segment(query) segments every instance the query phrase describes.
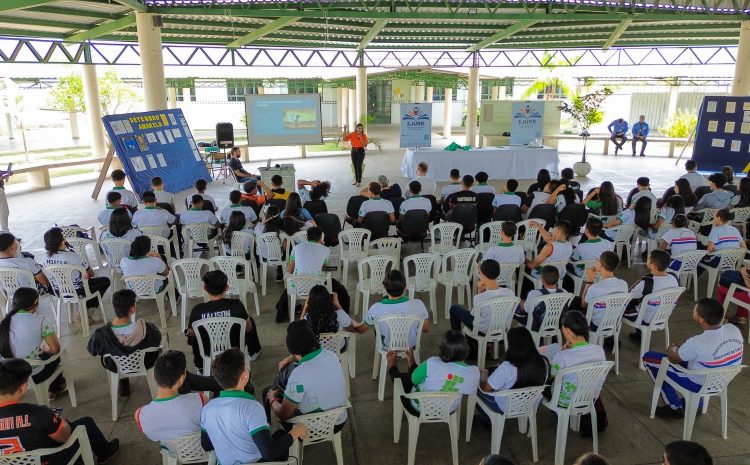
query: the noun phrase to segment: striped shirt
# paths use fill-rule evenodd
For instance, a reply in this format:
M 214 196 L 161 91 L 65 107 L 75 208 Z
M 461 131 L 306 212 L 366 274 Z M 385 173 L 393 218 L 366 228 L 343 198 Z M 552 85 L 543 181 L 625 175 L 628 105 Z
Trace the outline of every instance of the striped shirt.
M 714 225 L 711 230 L 708 237 L 709 241 L 714 244 L 715 250 L 719 250 L 731 248 L 739 248 L 742 240 L 742 236 L 738 230 L 733 226 L 727 224 L 723 225 Z

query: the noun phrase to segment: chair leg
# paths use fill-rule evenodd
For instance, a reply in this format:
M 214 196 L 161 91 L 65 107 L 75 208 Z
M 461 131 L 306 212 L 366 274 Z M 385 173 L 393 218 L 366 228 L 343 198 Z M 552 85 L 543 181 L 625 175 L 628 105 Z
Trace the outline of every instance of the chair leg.
M 718 270 L 715 268 L 709 268 L 708 271 L 708 275 L 707 298 L 711 298 L 713 293 L 716 280 L 718 274 Z
M 410 415 L 406 415 L 409 423 L 408 455 L 407 465 L 414 465 L 415 461 L 416 448 L 418 439 L 419 431 L 419 424 L 418 419 Z
M 152 368 L 147 371 L 146 378 L 149 388 L 152 399 L 156 397 L 157 385 L 154 377 L 153 368 Z
M 499 454 L 503 435 L 504 431 L 505 422 L 505 418 L 493 412 L 491 415 L 492 428 L 491 435 L 491 454 Z
M 348 348 L 348 353 L 349 375 L 352 380 L 356 377 L 356 337 L 349 339 Z
M 458 437 L 459 433 L 458 428 L 459 417 L 458 412 L 453 412 L 449 417 L 448 423 L 451 443 L 452 459 L 452 465 L 458 465 Z
M 118 417 L 118 389 L 119 379 L 117 374 L 109 372 L 110 384 L 111 405 L 111 409 L 112 417 L 113 421 L 117 421 Z
M 642 327 L 641 342 L 640 352 L 638 360 L 638 365 L 641 370 L 645 370 L 646 369 L 643 363 L 642 356 L 648 351 L 650 346 L 651 332 L 650 328 Z
M 615 369 L 616 375 L 619 375 L 619 336 L 620 332 L 618 330 L 615 334 L 614 340 L 613 353 L 615 361 Z
M 478 349 L 477 360 L 480 371 L 485 368 L 486 362 L 486 356 L 487 344 L 486 339 L 480 338 L 478 342 Z
M 38 385 L 34 384 L 34 391 L 37 401 L 38 405 L 44 405 L 49 407 L 49 401 L 48 396 L 46 390 L 43 385 Z
M 434 324 L 437 324 L 437 311 L 438 313 L 436 302 L 436 288 L 432 288 L 428 291 L 429 295 L 429 298 L 430 306 L 433 316 Z
M 538 442 L 537 433 L 536 416 L 534 411 L 529 417 L 529 429 L 531 437 L 532 445 L 533 461 L 538 463 Z
M 378 374 L 380 369 L 381 355 L 378 351 L 377 348 L 374 352 L 373 368 L 372 373 L 372 378 L 373 380 L 377 379 Z M 378 343 L 376 340 L 376 344 Z
M 452 287 L 448 284 L 446 282 L 445 287 L 445 319 L 449 319 L 449 310 L 451 305 L 452 295 Z
M 344 259 L 343 265 L 342 274 L 340 278 L 341 281 L 343 286 L 345 287 L 347 286 L 348 276 L 348 259 Z
M 400 435 L 404 412 L 400 397 L 402 393 L 402 389 L 400 380 L 394 380 L 393 399 L 393 437 L 394 445 L 400 441 Z
M 157 306 L 160 318 L 161 325 L 161 329 L 166 330 L 167 328 L 166 315 L 164 298 L 164 294 L 160 294 L 162 295 L 156 297 L 155 301 Z
M 253 293 L 252 292 L 256 311 L 256 315 L 259 316 L 260 314 L 260 309 L 258 297 L 257 288 Z
M 82 329 L 82 333 L 84 337 L 89 337 L 90 333 L 89 323 L 88 318 L 88 312 L 86 306 L 85 300 L 79 300 L 78 305 L 79 309 L 79 313 L 81 320 Z
M 699 397 L 691 395 L 685 397 L 684 417 L 683 434 L 683 440 L 689 441 L 692 435 L 695 419 L 697 412 L 698 407 Z
M 336 457 L 337 465 L 343 465 L 344 461 L 343 460 L 343 454 L 341 438 L 341 432 L 337 432 L 339 433 L 334 434 L 333 440 L 334 450 Z
M 362 303 L 363 303 L 362 308 L 362 312 L 363 318 L 369 309 L 369 300 L 370 294 L 369 290 L 363 294 Z M 359 308 L 355 308 L 355 314 L 359 314 Z
M 473 419 L 477 402 L 476 394 L 468 395 L 467 401 L 466 426 L 465 441 L 468 442 L 470 441 L 473 424 Z
M 724 390 L 720 396 L 721 409 L 722 429 L 722 437 L 726 440 L 728 435 L 727 430 L 728 405 L 727 390 Z M 707 398 L 703 406 L 707 406 L 708 402 Z
M 567 413 L 558 413 L 558 419 L 555 452 L 555 465 L 564 465 L 565 452 L 569 421 L 569 417 Z
M 261 281 L 262 295 L 266 297 L 266 293 L 267 275 L 268 267 L 267 263 L 263 262 L 261 265 L 261 278 L 260 276 Z
M 61 311 L 62 299 L 58 297 L 57 304 L 54 310 L 58 336 L 61 336 Z M 6 316 L 8 312 L 6 307 Z M 69 320 L 68 322 L 69 326 L 71 323 Z
M 384 394 L 385 386 L 387 375 L 387 364 L 385 358 L 385 354 L 384 352 L 380 361 L 380 369 L 378 385 L 378 400 L 383 401 L 384 399 Z
M 590 415 L 591 419 L 591 425 L 593 444 L 593 452 L 598 455 L 598 430 L 597 415 L 596 410 L 592 403 Z
M 167 293 L 170 303 L 170 305 L 172 316 L 176 316 L 177 315 L 176 304 L 176 294 L 173 282 L 171 281 L 170 281 L 167 288 Z
M 186 329 L 186 324 L 187 315 L 186 317 L 187 310 L 187 306 L 189 298 L 187 294 L 183 294 L 180 298 L 181 302 L 180 303 L 181 310 L 180 308 L 181 331 L 184 333 Z
M 360 304 L 360 296 L 361 292 L 359 289 L 355 290 L 355 300 L 353 309 L 352 313 L 355 317 L 358 313 Z M 364 312 L 367 312 L 365 310 L 363 313 L 364 316 Z

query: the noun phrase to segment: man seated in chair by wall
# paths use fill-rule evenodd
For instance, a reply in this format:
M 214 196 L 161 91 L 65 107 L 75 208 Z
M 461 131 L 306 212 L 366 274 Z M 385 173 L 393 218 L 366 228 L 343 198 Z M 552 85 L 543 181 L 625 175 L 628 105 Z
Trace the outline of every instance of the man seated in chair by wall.
M 490 311 L 488 307 L 480 307 L 482 303 L 488 300 L 500 297 L 514 296 L 514 292 L 507 288 L 498 286 L 497 279 L 500 274 L 500 266 L 497 261 L 491 259 L 483 261 L 477 265 L 479 279 L 477 283 L 476 293 L 473 298 L 473 308 L 468 310 L 458 305 L 452 305 L 449 311 L 451 329 L 457 331 L 461 331 L 462 322 L 468 329 L 473 329 L 475 318 L 471 310 L 479 308 L 478 332 L 483 334 L 488 331 L 491 320 Z
M 421 332 L 425 333 L 429 331 L 429 314 L 423 302 L 418 299 L 409 299 L 406 290 L 406 279 L 400 270 L 391 270 L 386 276 L 383 282 L 387 297 L 381 301 L 373 304 L 367 311 L 363 321 L 367 326 L 362 325 L 365 329 L 375 325 L 377 319 L 381 317 L 402 315 L 417 316 L 421 317 L 424 321 L 421 327 Z M 416 345 L 416 334 L 420 329 L 419 327 L 415 327 L 410 337 L 410 343 L 412 347 Z M 386 341 L 388 337 L 386 325 L 382 324 L 381 327 L 383 337 Z
M 435 195 L 436 187 L 436 183 L 434 180 L 427 176 L 429 166 L 426 161 L 420 161 L 417 166 L 416 170 L 416 174 L 412 181 L 417 181 L 421 183 L 422 187 L 422 191 L 423 195 Z M 405 192 L 405 198 L 409 199 L 410 195 L 409 192 Z
M 280 430 L 272 434 L 262 405 L 244 390 L 250 379 L 250 370 L 244 353 L 235 347 L 221 353 L 212 362 L 212 372 L 223 389 L 218 398 L 211 399 L 201 411 L 201 444 L 204 450 L 215 450 L 218 461 L 223 464 L 243 464 L 270 461 L 287 460 L 289 448 L 298 440 L 307 437 L 307 428 L 302 424 L 294 426 L 288 433 Z
M 250 356 L 251 361 L 255 360 L 260 355 L 261 347 L 255 322 L 248 314 L 244 306 L 240 300 L 226 298 L 226 294 L 229 289 L 227 275 L 219 270 L 213 270 L 206 273 L 203 277 L 203 288 L 208 297 L 208 301 L 195 305 L 191 311 L 189 317 L 186 332 L 188 344 L 192 347 L 195 366 L 201 373 L 203 369 L 203 358 L 201 357 L 195 330 L 192 326 L 194 322 L 208 318 L 227 317 L 239 318 L 246 321 L 245 332 L 245 349 Z M 237 326 L 231 329 L 230 338 L 234 346 L 239 346 L 240 335 Z M 204 344 L 204 353 L 210 354 L 208 335 L 202 333 Z
M 237 181 L 237 182 L 242 183 L 251 180 L 255 180 L 259 179 L 259 175 L 254 175 L 246 171 L 243 166 L 241 160 L 240 162 L 241 151 L 239 147 L 235 146 L 230 151 L 229 158 L 227 162 L 228 167 L 232 170 Z
M 171 236 L 171 232 L 170 227 L 178 222 L 178 219 L 168 211 L 157 207 L 157 201 L 155 193 L 151 191 L 145 191 L 142 196 L 142 202 L 143 208 L 138 210 L 133 216 L 132 222 L 136 228 L 143 227 L 160 227 L 165 229 L 161 235 L 166 238 Z
M 661 361 L 665 356 L 672 363 L 691 370 L 717 368 L 739 365 L 742 361 L 744 343 L 740 330 L 732 324 L 723 324 L 724 310 L 719 302 L 710 298 L 702 298 L 696 304 L 693 310 L 693 320 L 701 326 L 702 333 L 690 338 L 681 345 L 671 343 L 665 353 L 647 352 L 642 358 L 651 379 L 655 381 Z M 679 419 L 684 417 L 684 401 L 668 383 L 662 383 L 661 394 L 665 405 L 656 409 L 656 415 L 664 418 Z M 699 391 L 702 386 L 703 376 L 677 374 L 670 370 L 666 375 L 683 387 L 693 392 Z
M 457 205 L 467 203 L 476 205 L 478 194 L 471 189 L 474 184 L 474 177 L 470 175 L 464 175 L 461 182 L 461 190 L 453 193 L 446 197 L 442 205 L 443 210 L 446 214 L 446 219 L 449 221 L 447 217 L 450 215 L 450 211 Z
M 371 212 L 382 211 L 388 214 L 389 220 L 392 225 L 395 221 L 395 213 L 393 203 L 389 200 L 384 199 L 380 196 L 382 187 L 380 183 L 376 182 L 369 182 L 366 195 L 370 198 L 363 202 L 360 207 L 358 214 L 358 222 L 361 224 L 364 220 L 365 215 Z
M 127 356 L 139 350 L 161 346 L 162 335 L 157 326 L 140 318 L 133 322 L 133 318 L 136 312 L 136 294 L 132 290 L 123 289 L 113 293 L 112 300 L 115 316 L 111 322 L 97 328 L 93 333 L 88 342 L 87 349 L 91 355 L 100 357 L 102 365 L 111 372 L 116 372 L 117 368 L 113 360 L 103 357 L 107 354 L 117 356 Z M 130 385 L 128 377 L 119 381 L 118 391 L 120 396 L 130 396 Z M 145 362 L 147 368 L 151 368 L 154 364 L 159 352 L 153 352 L 146 355 Z
M 39 449 L 59 447 L 67 441 L 77 426 L 84 426 L 93 452 L 99 464 L 109 463 L 119 451 L 120 445 L 118 438 L 108 441 L 92 418 L 86 417 L 70 422 L 62 418 L 60 414 L 45 406 L 21 402 L 27 393 L 32 367 L 26 360 L 12 358 L 0 360 L 0 423 L 3 427 L 0 431 L 0 442 L 2 446 L 1 455 L 32 451 Z M 42 458 L 42 463 L 54 465 L 69 463 L 79 446 L 76 445 L 55 455 Z

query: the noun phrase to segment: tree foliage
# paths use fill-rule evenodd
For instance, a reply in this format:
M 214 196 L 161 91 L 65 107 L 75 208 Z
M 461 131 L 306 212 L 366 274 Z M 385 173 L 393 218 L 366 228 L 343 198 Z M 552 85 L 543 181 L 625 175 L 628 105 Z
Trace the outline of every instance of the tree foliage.
M 524 98 L 535 97 L 540 94 L 544 94 L 544 100 L 549 100 L 554 98 L 561 94 L 567 97 L 571 94 L 571 89 L 565 78 L 556 71 L 556 68 L 569 65 L 566 59 L 556 58 L 551 52 L 544 52 L 541 60 L 539 77 L 530 84 L 521 97 Z M 570 61 L 576 62 L 577 57 Z
M 603 112 L 599 109 L 605 99 L 613 93 L 610 88 L 606 87 L 602 89 L 582 96 L 575 94 L 572 98 L 570 102 L 563 102 L 559 109 L 564 113 L 568 114 L 579 123 L 582 133 L 587 132 L 591 125 L 596 124 L 601 122 L 603 118 Z
M 141 101 L 139 94 L 133 87 L 121 80 L 115 71 L 107 71 L 98 80 L 102 114 L 107 115 L 128 112 Z M 59 78 L 58 85 L 51 90 L 48 99 L 48 104 L 52 110 L 70 112 L 85 112 L 86 108 L 81 75 L 74 74 Z
M 58 84 L 50 92 L 48 99 L 48 104 L 52 110 L 68 112 L 85 112 L 85 105 L 83 93 L 83 86 L 81 76 L 76 74 L 59 77 Z
M 686 138 L 692 133 L 697 123 L 697 116 L 695 112 L 686 111 L 681 109 L 678 109 L 675 114 L 665 120 L 662 127 L 658 128 L 659 132 L 668 137 L 675 138 Z

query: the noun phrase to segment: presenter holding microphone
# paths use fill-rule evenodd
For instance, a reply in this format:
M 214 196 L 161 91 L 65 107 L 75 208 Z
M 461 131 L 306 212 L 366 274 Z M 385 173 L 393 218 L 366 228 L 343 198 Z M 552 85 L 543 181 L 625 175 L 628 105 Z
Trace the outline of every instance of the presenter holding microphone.
M 342 140 L 350 142 L 352 147 L 351 152 L 351 158 L 354 170 L 354 175 L 355 179 L 352 185 L 360 186 L 362 179 L 363 165 L 365 157 L 365 151 L 368 144 L 368 139 L 364 131 L 364 126 L 361 124 L 356 124 L 355 131 L 344 135 Z

